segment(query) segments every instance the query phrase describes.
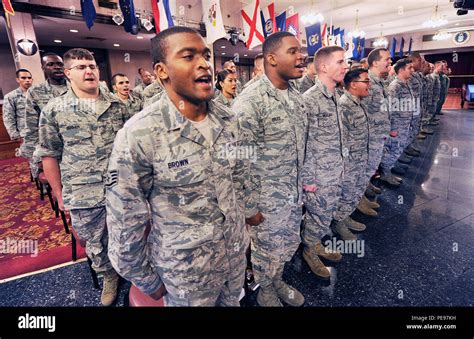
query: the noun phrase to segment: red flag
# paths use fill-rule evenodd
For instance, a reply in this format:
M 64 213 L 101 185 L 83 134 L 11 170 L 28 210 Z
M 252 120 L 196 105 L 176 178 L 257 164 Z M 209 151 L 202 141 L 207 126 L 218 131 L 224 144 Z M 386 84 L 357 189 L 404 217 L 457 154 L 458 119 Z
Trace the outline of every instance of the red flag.
M 300 36 L 299 27 L 299 14 L 297 13 L 291 16 L 286 19 L 286 31 L 291 33 L 295 35 L 299 41 Z
M 9 16 L 12 15 L 12 16 L 16 14 L 15 13 L 11 3 L 11 0 L 2 0 L 3 8 L 5 12 L 5 15 L 7 22 L 8 27 L 10 27 L 10 23 Z
M 11 15 L 14 15 L 15 13 L 11 3 L 11 0 L 2 0 L 3 6 L 5 12 Z

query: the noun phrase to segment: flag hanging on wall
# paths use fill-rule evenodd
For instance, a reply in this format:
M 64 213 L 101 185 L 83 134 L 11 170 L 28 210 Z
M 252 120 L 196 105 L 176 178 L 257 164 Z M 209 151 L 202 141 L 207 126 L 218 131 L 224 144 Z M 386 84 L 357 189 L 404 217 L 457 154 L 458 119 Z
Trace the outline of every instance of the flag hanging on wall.
M 299 41 L 300 36 L 299 29 L 299 15 L 300 14 L 296 13 L 295 14 L 291 16 L 286 19 L 286 30 L 296 36 Z
M 360 38 L 359 42 L 359 46 L 360 52 L 359 60 L 364 58 L 365 56 L 365 37 L 361 38 Z
M 399 57 L 402 58 L 403 58 L 403 54 L 404 46 L 405 41 L 403 37 L 401 39 L 399 54 Z
M 119 4 L 123 15 L 124 21 L 123 25 L 126 32 L 136 34 L 138 33 L 138 23 L 137 18 L 135 12 L 133 0 L 119 0 Z
M 275 32 L 277 32 L 277 26 L 274 7 L 274 3 L 272 3 L 269 5 L 260 12 L 261 14 L 261 18 L 263 27 L 263 30 L 265 38 Z
M 355 60 L 359 60 L 360 58 L 360 38 L 358 37 L 354 37 L 352 38 L 354 49 L 353 47 L 352 58 Z
M 89 30 L 90 30 L 94 23 L 94 21 L 96 17 L 96 11 L 94 5 L 93 0 L 81 0 L 81 9 L 82 15 L 84 19 Z
M 15 14 L 14 10 L 11 3 L 11 0 L 2 0 L 3 8 L 5 15 L 8 27 L 10 27 L 10 23 L 9 16 L 14 16 Z
M 155 23 L 155 28 L 157 34 L 161 31 L 174 26 L 172 15 L 169 4 L 169 0 L 151 0 L 152 9 Z
M 305 28 L 307 40 L 307 46 L 308 56 L 313 57 L 316 52 L 316 51 L 322 47 L 321 28 L 321 27 L 320 23 L 317 23 L 310 26 L 306 27 Z
M 203 19 L 205 23 L 206 27 L 206 40 L 208 44 L 213 44 L 217 40 L 226 36 L 226 31 L 223 22 L 220 4 L 220 0 L 202 0 L 203 10 Z
M 261 17 L 260 12 L 260 0 L 254 0 L 252 3 L 246 6 L 241 10 L 241 14 L 243 19 L 244 29 L 245 35 L 247 38 L 246 44 L 248 49 L 252 49 L 257 46 L 261 45 L 265 41 L 263 30 Z
M 285 11 L 276 16 L 276 21 L 277 31 L 285 31 L 286 29 L 286 11 Z
M 394 59 L 395 57 L 397 41 L 395 37 L 393 37 L 392 40 L 391 47 L 390 45 L 390 50 L 391 58 Z

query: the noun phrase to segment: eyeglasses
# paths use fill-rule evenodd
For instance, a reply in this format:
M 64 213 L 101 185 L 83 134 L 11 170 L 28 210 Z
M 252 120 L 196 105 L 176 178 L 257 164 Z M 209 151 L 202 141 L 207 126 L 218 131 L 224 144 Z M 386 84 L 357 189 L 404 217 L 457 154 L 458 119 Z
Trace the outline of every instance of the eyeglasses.
M 88 68 L 93 71 L 93 70 L 97 69 L 97 65 L 92 64 L 90 65 L 79 65 L 69 68 L 70 70 L 72 69 L 76 69 L 82 71 L 86 70 Z
M 357 82 L 368 83 L 366 84 L 370 83 L 370 80 L 355 80 L 352 82 Z

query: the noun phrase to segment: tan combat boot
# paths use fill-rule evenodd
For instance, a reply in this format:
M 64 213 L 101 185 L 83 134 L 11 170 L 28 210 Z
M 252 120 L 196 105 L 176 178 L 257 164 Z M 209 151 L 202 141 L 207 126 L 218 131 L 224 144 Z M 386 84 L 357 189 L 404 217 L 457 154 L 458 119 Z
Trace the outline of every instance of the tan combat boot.
M 401 183 L 395 179 L 394 174 L 393 176 L 390 172 L 389 174 L 385 174 L 380 177 L 380 180 L 385 183 L 391 186 L 395 187 L 399 187 Z
M 258 304 L 263 307 L 283 307 L 283 305 L 280 301 L 278 297 L 278 295 L 273 284 L 271 284 L 265 287 L 261 286 L 257 295 L 256 299 Z
M 376 217 L 378 215 L 377 211 L 373 210 L 372 207 L 367 204 L 368 199 L 361 199 L 357 207 L 357 211 L 358 210 L 365 215 L 370 216 Z M 347 240 L 351 240 L 353 239 L 349 239 Z
M 318 277 L 325 280 L 329 280 L 330 278 L 330 273 L 328 269 L 326 268 L 319 258 L 315 250 L 316 249 L 311 249 L 307 247 L 303 250 L 303 257 L 309 266 L 312 272 Z
M 382 192 L 381 188 L 380 188 L 369 182 L 369 183 L 368 187 L 377 194 L 381 194 Z
M 350 229 L 356 231 L 363 231 L 366 229 L 366 225 L 362 223 L 358 222 L 354 220 L 350 217 L 348 217 L 342 222 L 344 222 L 348 229 Z
M 114 270 L 110 270 L 106 272 L 104 272 L 103 287 L 101 295 L 101 302 L 103 306 L 109 306 L 113 303 L 116 298 L 119 278 L 118 274 Z
M 373 209 L 379 208 L 380 206 L 377 202 L 373 201 L 371 201 L 364 196 L 362 196 L 361 200 L 365 200 L 365 203 L 370 207 Z
M 273 285 L 278 296 L 282 300 L 287 304 L 291 306 L 298 307 L 303 305 L 305 301 L 304 296 L 295 288 L 287 284 L 282 280 L 283 272 L 283 266 L 275 277 L 273 281 Z
M 340 262 L 342 259 L 342 254 L 339 252 L 328 249 L 323 246 L 319 240 L 318 242 L 315 246 L 315 250 L 317 254 L 317 255 L 335 263 Z

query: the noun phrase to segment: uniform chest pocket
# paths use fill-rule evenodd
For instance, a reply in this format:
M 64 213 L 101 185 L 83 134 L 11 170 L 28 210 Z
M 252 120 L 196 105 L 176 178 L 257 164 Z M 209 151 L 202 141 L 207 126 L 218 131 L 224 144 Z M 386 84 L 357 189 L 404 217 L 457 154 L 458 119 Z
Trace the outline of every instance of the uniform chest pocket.
M 65 145 L 70 146 L 82 145 L 89 146 L 92 144 L 92 137 L 91 126 L 84 124 L 79 124 L 75 125 L 67 125 L 61 130 L 61 134 Z
M 318 127 L 331 127 L 335 125 L 335 121 L 334 123 L 333 118 L 331 115 L 320 115 L 318 118 Z

